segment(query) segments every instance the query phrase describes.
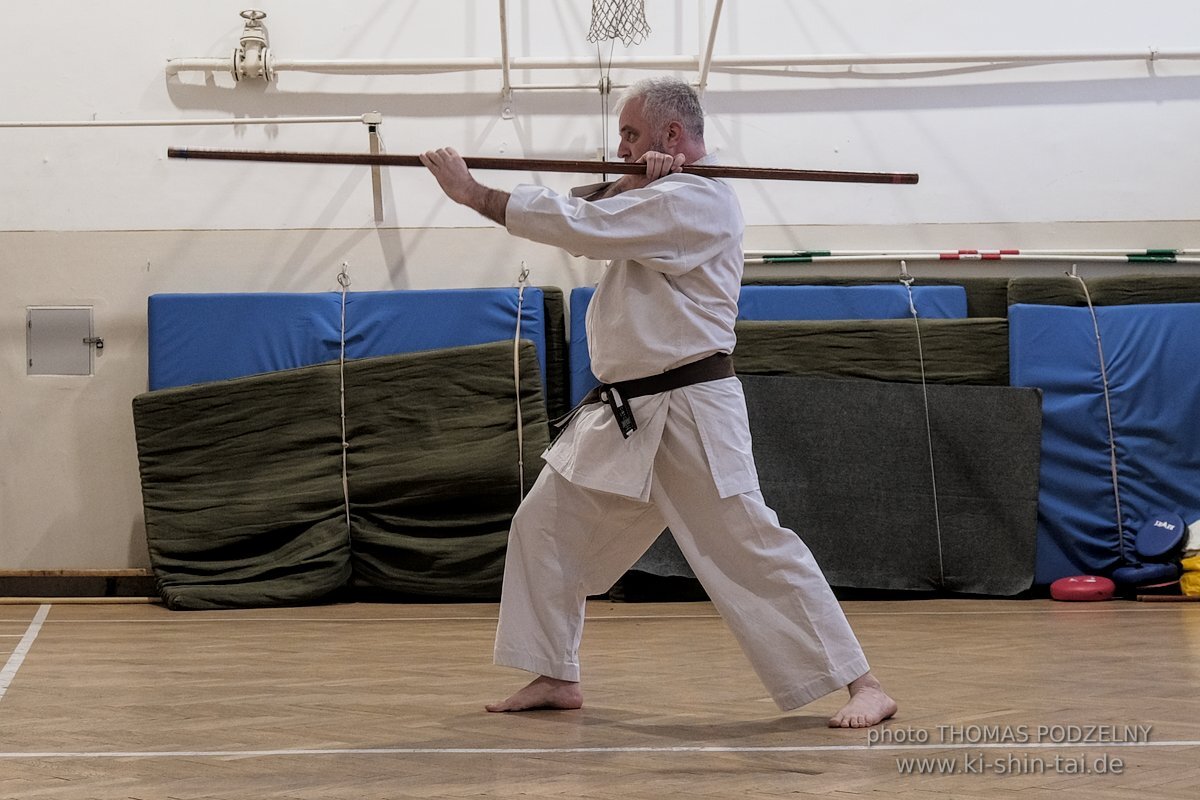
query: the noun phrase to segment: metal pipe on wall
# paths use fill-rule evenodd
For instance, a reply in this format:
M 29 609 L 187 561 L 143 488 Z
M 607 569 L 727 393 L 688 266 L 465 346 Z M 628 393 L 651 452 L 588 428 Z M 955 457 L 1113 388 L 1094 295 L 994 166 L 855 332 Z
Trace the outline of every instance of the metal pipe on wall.
M 170 126 L 205 126 L 267 124 L 356 123 L 371 124 L 369 118 L 379 114 L 356 116 L 294 117 L 221 118 L 209 119 L 140 120 L 93 120 L 71 121 L 0 121 L 0 128 L 59 128 L 82 127 L 147 127 Z
M 747 68 L 894 66 L 965 64 L 1009 65 L 1100 62 L 1130 60 L 1158 61 L 1169 60 L 1200 60 L 1200 50 L 1161 50 L 1146 48 L 1142 49 L 1103 51 L 998 52 L 863 54 L 706 56 L 703 60 L 696 56 L 633 56 L 613 60 L 612 68 L 700 71 L 707 62 L 710 71 L 721 72 Z M 292 71 L 325 74 L 380 75 L 408 75 L 497 70 L 586 70 L 595 68 L 594 59 L 525 57 L 509 58 L 476 57 L 455 59 L 419 59 L 273 60 L 274 73 Z M 212 58 L 169 59 L 166 70 L 169 77 L 193 71 L 213 72 L 232 70 L 232 59 Z

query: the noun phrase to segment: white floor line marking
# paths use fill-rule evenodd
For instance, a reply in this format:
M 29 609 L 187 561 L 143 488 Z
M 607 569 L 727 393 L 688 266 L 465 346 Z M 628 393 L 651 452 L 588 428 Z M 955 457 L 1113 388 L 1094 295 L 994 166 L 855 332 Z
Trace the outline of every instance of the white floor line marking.
M 961 744 L 757 746 L 640 746 L 537 748 L 424 748 L 420 747 L 232 750 L 160 751 L 0 752 L 0 759 L 63 759 L 178 758 L 239 758 L 338 755 L 545 755 L 713 753 L 751 754 L 826 752 L 936 752 L 970 750 L 1005 750 L 1009 751 L 1082 749 L 1105 750 L 1120 748 L 1199 748 L 1200 740 L 1154 741 L 1138 741 L 1098 743 L 995 743 Z
M 295 617 L 193 617 L 192 616 L 148 619 L 58 619 L 55 624 L 84 624 L 90 626 L 109 624 L 192 624 L 238 622 L 267 622 L 373 623 L 436 622 L 497 622 L 498 616 L 393 617 L 379 618 Z M 1056 606 L 1017 610 L 872 611 L 868 610 L 846 609 L 847 617 L 936 616 L 996 616 L 1062 614 L 1112 614 L 1157 613 L 1167 607 L 1178 608 L 1183 604 L 1160 603 L 1150 607 L 1131 607 L 1125 608 L 1109 607 L 1085 608 Z M 595 623 L 607 621 L 706 620 L 721 620 L 720 615 L 711 614 L 631 615 L 587 615 L 587 622 Z M 1200 613 L 1200 603 L 1187 606 Z M 205 612 L 179 612 L 186 615 Z
M 49 604 L 43 604 L 38 610 L 21 640 L 16 646 L 2 670 L 0 670 L 0 700 L 2 700 L 14 678 L 33 642 L 36 638 L 51 607 Z

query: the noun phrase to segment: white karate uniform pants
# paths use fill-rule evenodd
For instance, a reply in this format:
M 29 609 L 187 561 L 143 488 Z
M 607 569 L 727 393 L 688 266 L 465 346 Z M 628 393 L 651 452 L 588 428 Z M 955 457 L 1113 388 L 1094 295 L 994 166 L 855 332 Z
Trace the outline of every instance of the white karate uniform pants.
M 672 407 L 655 460 L 649 502 L 583 488 L 567 481 L 547 465 L 514 518 L 509 538 L 494 663 L 564 680 L 580 680 L 578 656 L 586 596 L 604 593 L 629 569 L 667 525 L 696 575 L 779 708 L 795 709 L 846 685 L 870 669 L 834 595 L 807 547 L 794 532 L 781 527 L 758 490 L 722 499 L 717 492 L 694 421 Z

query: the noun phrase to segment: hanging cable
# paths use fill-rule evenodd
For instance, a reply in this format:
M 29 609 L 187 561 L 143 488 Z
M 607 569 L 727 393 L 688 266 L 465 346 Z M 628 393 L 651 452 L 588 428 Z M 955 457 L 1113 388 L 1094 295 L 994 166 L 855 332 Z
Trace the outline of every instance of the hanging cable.
M 348 477 L 348 458 L 347 421 L 345 397 L 345 362 L 346 340 L 346 309 L 347 293 L 351 282 L 348 272 L 348 262 L 342 262 L 341 269 L 337 277 L 341 290 L 340 341 L 339 368 L 339 388 L 341 439 L 342 484 L 344 501 L 347 536 L 349 538 L 351 530 L 351 512 Z
M 939 570 L 939 588 L 945 588 L 945 578 L 942 531 L 940 524 L 940 514 L 929 400 L 919 317 L 914 300 L 912 286 L 914 279 L 908 271 L 906 262 L 902 260 L 899 280 L 906 288 L 909 308 L 915 327 L 922 388 L 930 470 L 933 505 L 938 552 Z
M 1077 273 L 1076 266 L 1073 264 L 1071 271 L 1066 274 L 1080 283 L 1091 316 L 1097 348 L 1106 419 L 1109 450 L 1110 472 L 1112 484 L 1118 536 L 1118 547 L 1123 562 L 1127 564 L 1132 563 L 1127 554 L 1119 487 L 1117 456 L 1110 397 L 1110 389 L 1098 320 L 1086 283 Z
M 615 40 L 610 40 L 610 51 L 606 68 L 601 56 L 600 43 L 597 41 L 597 62 L 600 78 L 598 85 L 601 97 L 602 139 L 602 148 L 601 161 L 609 161 L 610 98 L 612 89 L 611 74 L 613 51 Z M 602 181 L 608 181 L 607 174 L 603 174 Z
M 518 471 L 520 499 L 525 497 L 524 474 L 523 414 L 521 403 L 521 376 L 519 351 L 523 305 L 523 296 L 529 276 L 529 271 L 526 262 L 522 261 L 518 281 L 516 322 L 513 351 L 514 389 L 516 405 L 516 423 L 518 454 Z

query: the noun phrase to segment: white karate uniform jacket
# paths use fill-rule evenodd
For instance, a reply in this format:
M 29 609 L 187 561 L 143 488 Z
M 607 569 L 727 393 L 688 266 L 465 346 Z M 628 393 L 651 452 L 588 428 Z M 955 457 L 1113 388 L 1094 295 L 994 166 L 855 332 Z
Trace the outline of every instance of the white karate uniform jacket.
M 507 207 L 506 226 L 514 235 L 563 248 L 574 255 L 610 261 L 591 301 L 586 322 L 592 371 L 604 383 L 648 377 L 720 352 L 732 353 L 735 343 L 734 326 L 743 265 L 741 210 L 733 190 L 721 181 L 676 172 L 647 186 L 595 202 L 564 196 L 538 186 L 521 186 L 513 191 Z M 602 403 L 585 407 L 543 457 L 556 472 L 577 485 L 643 500 L 649 497 L 651 472 L 668 408 L 668 394 L 632 399 L 631 405 L 639 429 L 627 439 L 622 436 L 610 408 Z M 733 378 L 684 387 L 721 498 L 758 489 L 741 384 Z

